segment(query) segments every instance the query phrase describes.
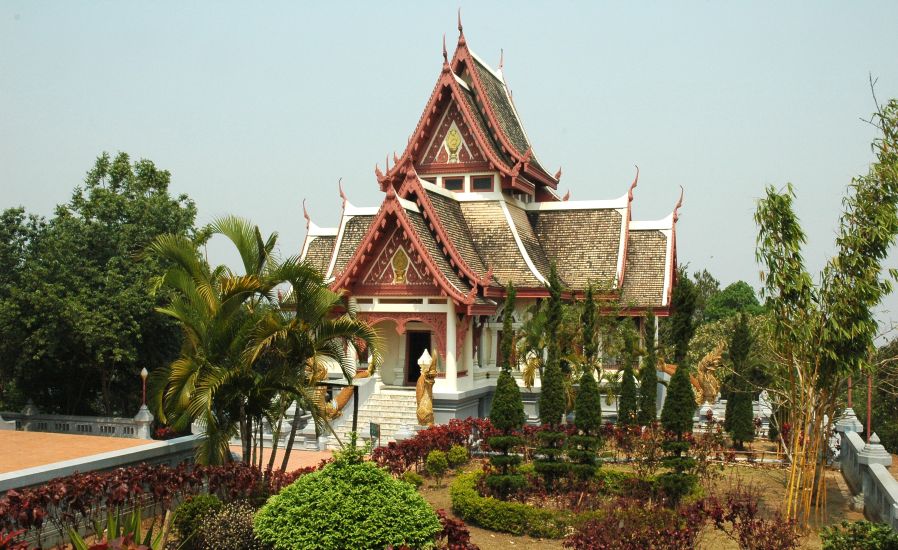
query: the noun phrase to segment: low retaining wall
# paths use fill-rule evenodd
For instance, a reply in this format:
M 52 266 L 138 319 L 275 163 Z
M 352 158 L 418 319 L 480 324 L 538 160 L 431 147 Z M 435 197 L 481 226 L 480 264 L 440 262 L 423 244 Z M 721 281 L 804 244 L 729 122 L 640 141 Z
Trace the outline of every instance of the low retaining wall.
M 91 455 L 79 458 L 0 474 L 0 495 L 8 490 L 40 485 L 56 478 L 70 475 L 79 472 L 101 471 L 146 463 L 151 464 L 165 464 L 174 466 L 186 461 L 193 462 L 195 451 L 203 436 L 191 435 L 164 441 L 154 441 L 135 447 Z
M 30 404 L 21 412 L 0 411 L 0 417 L 6 424 L 5 428 L 10 428 L 13 422 L 16 430 L 82 435 L 96 435 L 100 436 L 141 439 L 150 439 L 150 425 L 153 419 L 151 415 L 147 418 L 141 415 L 144 409 L 136 417 L 131 418 L 43 414 Z
M 874 432 L 870 437 L 869 443 L 865 443 L 859 432 L 863 429 L 853 410 L 849 408 L 842 419 L 836 423 L 836 430 L 840 435 L 839 462 L 844 477 L 851 490 L 856 496 L 858 502 L 862 501 L 864 514 L 870 520 L 887 524 L 898 531 L 898 483 L 887 468 L 892 463 L 892 457 L 880 443 L 878 436 Z

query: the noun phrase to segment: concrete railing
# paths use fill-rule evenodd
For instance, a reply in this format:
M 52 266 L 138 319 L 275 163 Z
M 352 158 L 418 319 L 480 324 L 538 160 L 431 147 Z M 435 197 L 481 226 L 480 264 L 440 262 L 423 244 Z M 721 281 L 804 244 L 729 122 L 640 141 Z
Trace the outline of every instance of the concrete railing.
M 143 439 L 151 439 L 150 427 L 153 418 L 144 405 L 134 418 L 105 417 L 45 414 L 39 411 L 33 404 L 29 403 L 21 412 L 0 411 L 0 418 L 5 421 L 7 429 L 13 421 L 16 430 L 84 435 L 96 435 L 108 437 Z
M 898 483 L 888 469 L 892 461 L 892 457 L 881 444 L 876 433 L 871 434 L 869 443 L 865 443 L 859 434 L 863 427 L 850 407 L 836 424 L 836 430 L 840 435 L 840 447 L 839 451 L 840 465 L 844 478 L 855 495 L 856 503 L 862 503 L 865 516 L 871 520 L 888 524 L 898 531 Z

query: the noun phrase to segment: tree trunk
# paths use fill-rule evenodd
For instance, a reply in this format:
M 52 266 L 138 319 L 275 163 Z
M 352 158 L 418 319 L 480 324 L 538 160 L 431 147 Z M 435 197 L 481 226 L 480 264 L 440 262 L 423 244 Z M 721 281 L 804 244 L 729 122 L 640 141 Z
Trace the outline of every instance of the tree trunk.
M 291 429 L 281 467 L 281 472 L 286 472 L 287 467 L 294 442 L 298 424 L 301 417 L 302 410 L 299 406 L 297 401 L 296 409 Z
M 267 471 L 270 475 L 273 469 L 280 438 L 282 426 L 282 422 L 286 411 L 286 407 L 283 403 L 279 412 L 277 425 L 273 433 L 272 448 L 267 467 Z

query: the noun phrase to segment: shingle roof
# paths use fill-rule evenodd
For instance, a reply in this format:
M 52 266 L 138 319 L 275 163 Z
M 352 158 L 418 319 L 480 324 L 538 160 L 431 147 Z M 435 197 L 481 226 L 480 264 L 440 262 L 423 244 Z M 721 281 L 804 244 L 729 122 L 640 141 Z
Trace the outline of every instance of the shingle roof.
M 521 154 L 525 154 L 530 147 L 529 143 L 512 105 L 505 90 L 505 84 L 494 76 L 492 72 L 479 61 L 475 59 L 477 74 L 487 95 L 484 99 L 489 101 L 496 115 L 504 133 L 515 148 Z
M 626 268 L 622 291 L 621 301 L 622 305 L 640 307 L 659 306 L 663 305 L 663 296 L 665 276 L 665 271 L 668 267 L 666 255 L 667 247 L 667 236 L 659 230 L 634 230 L 630 229 L 627 248 Z
M 458 203 L 471 232 L 474 246 L 481 258 L 493 268 L 494 278 L 503 286 L 510 280 L 515 286 L 532 288 L 542 286 L 541 282 L 533 275 L 521 253 L 506 220 L 500 201 L 479 201 Z
M 458 202 L 437 192 L 425 191 L 446 231 L 462 258 L 475 273 L 481 276 L 486 274 L 487 268 L 475 248 L 472 235 Z
M 462 91 L 461 96 L 471 112 L 474 113 L 474 120 L 480 131 L 487 138 L 486 140 L 494 155 L 510 167 L 514 164 L 506 153 L 502 152 L 500 147 L 496 143 L 488 127 L 483 115 L 474 98 L 473 94 L 470 90 L 459 87 Z
M 610 287 L 617 273 L 622 225 L 622 215 L 615 209 L 567 209 L 563 210 L 543 210 L 529 213 L 530 220 L 534 225 L 536 234 L 546 254 L 548 261 L 555 261 L 560 278 L 573 289 L 582 290 L 591 281 Z
M 374 215 L 357 215 L 352 217 L 347 221 L 343 230 L 342 238 L 340 244 L 340 248 L 337 252 L 336 262 L 332 271 L 332 275 L 339 274 L 345 267 L 347 263 L 352 256 L 365 235 L 371 222 L 374 218 Z
M 545 251 L 531 224 L 526 211 L 513 204 L 507 204 L 508 211 L 516 229 L 518 235 L 528 256 L 536 269 L 544 278 L 549 276 L 550 264 Z
M 303 259 L 308 262 L 323 275 L 326 273 L 333 251 L 336 240 L 336 236 L 314 236 L 310 238 L 306 252 Z

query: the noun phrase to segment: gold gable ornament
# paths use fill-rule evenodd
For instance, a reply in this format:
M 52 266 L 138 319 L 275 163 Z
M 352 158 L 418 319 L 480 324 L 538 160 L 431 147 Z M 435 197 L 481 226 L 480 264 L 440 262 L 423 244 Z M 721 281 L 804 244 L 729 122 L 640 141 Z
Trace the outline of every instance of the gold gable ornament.
M 445 143 L 449 154 L 449 161 L 450 163 L 459 161 L 458 155 L 462 141 L 459 131 L 453 126 L 448 132 L 445 139 Z
M 399 248 L 394 255 L 391 263 L 394 275 L 393 280 L 393 284 L 405 284 L 407 281 L 407 272 L 409 264 L 409 258 L 402 248 Z

